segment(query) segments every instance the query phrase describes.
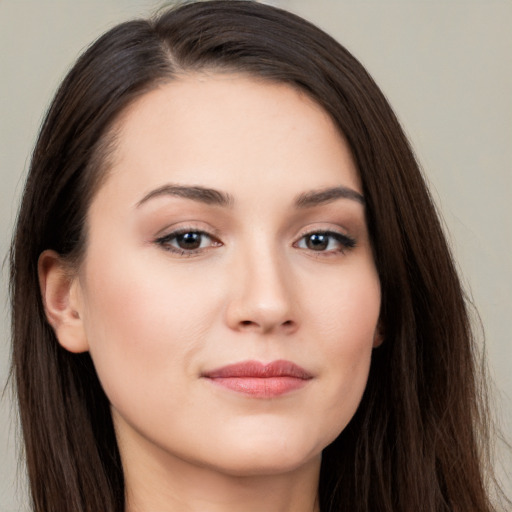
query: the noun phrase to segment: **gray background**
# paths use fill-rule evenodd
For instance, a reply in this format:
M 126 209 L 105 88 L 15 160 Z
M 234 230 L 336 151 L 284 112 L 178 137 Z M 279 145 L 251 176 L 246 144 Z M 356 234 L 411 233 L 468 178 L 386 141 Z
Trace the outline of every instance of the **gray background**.
M 369 70 L 390 100 L 410 137 L 445 221 L 447 231 L 467 290 L 479 310 L 485 331 L 485 343 L 494 384 L 495 409 L 507 438 L 512 440 L 512 379 L 509 368 L 512 361 L 512 207 L 512 0 L 405 0 L 399 1 L 373 0 L 277 0 L 270 2 L 301 14 L 328 31 L 357 56 Z M 161 2 L 146 0 L 0 0 L 0 256 L 6 254 L 30 153 L 44 111 L 57 85 L 78 54 L 97 36 L 119 21 L 152 12 Z M 0 401 L 0 512 L 25 510 L 23 466 L 17 469 L 15 410 L 8 390 Z M 0 332 L 0 390 L 7 380 L 9 355 L 7 289 L 7 268 L 5 264 L 2 273 Z M 498 452 L 505 455 L 500 472 L 512 474 L 511 458 L 498 442 Z M 510 496 L 512 487 L 510 479 L 505 484 Z

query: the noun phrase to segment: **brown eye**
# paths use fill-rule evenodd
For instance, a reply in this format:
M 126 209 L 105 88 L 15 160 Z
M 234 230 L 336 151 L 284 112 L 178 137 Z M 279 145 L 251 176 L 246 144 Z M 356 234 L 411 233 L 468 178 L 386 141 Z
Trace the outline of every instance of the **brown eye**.
M 307 248 L 313 250 L 318 251 L 322 251 L 328 248 L 330 239 L 329 235 L 322 233 L 315 233 L 305 237 L 305 241 Z
M 180 255 L 193 254 L 212 247 L 216 247 L 222 245 L 220 242 L 205 232 L 192 230 L 181 230 L 183 231 L 174 232 L 164 236 L 156 240 L 156 243 L 169 251 L 179 253 Z
M 175 237 L 175 242 L 177 246 L 181 249 L 188 250 L 192 250 L 197 249 L 201 247 L 202 240 L 205 236 L 204 234 L 197 232 L 189 232 L 180 234 Z
M 302 236 L 302 238 L 295 244 L 297 248 L 318 252 L 322 252 L 331 253 L 335 252 L 342 253 L 346 250 L 355 247 L 355 240 L 343 234 L 332 231 L 325 232 L 313 232 Z

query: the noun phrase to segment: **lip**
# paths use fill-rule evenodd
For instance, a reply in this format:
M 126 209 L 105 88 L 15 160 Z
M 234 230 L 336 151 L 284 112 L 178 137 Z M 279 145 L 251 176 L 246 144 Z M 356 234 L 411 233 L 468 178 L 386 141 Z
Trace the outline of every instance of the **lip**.
M 277 360 L 266 364 L 256 361 L 245 361 L 229 365 L 205 372 L 201 376 L 215 384 L 239 393 L 258 398 L 272 398 L 280 396 L 303 387 L 314 377 L 304 369 L 292 362 L 284 360 Z

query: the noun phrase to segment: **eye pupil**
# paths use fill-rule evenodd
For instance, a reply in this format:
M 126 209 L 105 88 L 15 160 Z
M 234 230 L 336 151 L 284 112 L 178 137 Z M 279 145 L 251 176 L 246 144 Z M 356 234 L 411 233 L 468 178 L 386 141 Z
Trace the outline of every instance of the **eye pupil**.
M 178 246 L 182 249 L 186 249 L 190 250 L 199 248 L 201 245 L 201 237 L 202 237 L 201 233 L 188 232 L 176 236 L 176 241 Z
M 325 250 L 327 247 L 329 242 L 329 238 L 327 235 L 320 233 L 316 233 L 308 236 L 306 240 L 306 244 L 309 249 L 318 251 L 321 250 Z

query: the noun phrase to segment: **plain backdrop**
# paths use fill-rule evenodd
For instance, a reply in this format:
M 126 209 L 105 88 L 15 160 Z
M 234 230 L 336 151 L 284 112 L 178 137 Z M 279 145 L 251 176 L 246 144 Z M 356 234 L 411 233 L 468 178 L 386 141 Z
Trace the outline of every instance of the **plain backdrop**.
M 316 23 L 334 36 L 363 62 L 389 99 L 411 140 L 446 224 L 446 230 L 459 266 L 466 289 L 479 311 L 485 331 L 485 345 L 494 382 L 495 409 L 500 416 L 506 437 L 512 440 L 512 342 L 512 0 L 357 0 L 276 0 L 271 2 L 300 14 Z M 152 13 L 162 2 L 145 0 L 0 0 L 0 254 L 3 260 L 7 251 L 32 147 L 44 112 L 58 84 L 77 56 L 92 40 L 119 21 Z M 8 388 L 0 402 L 0 512 L 27 510 L 23 466 L 17 463 L 16 411 Z M 9 353 L 9 321 L 7 291 L 8 266 L 4 264 L 2 273 L 0 331 L 0 390 L 7 382 Z M 509 455 L 500 472 L 512 474 Z M 512 488 L 510 480 L 504 484 L 510 496 Z

